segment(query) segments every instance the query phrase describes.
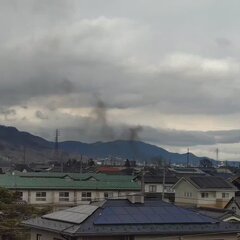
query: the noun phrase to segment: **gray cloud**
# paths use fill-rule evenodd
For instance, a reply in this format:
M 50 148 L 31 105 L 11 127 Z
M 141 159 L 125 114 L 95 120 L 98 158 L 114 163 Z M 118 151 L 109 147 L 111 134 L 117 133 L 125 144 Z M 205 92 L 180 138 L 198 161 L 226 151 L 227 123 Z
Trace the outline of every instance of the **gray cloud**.
M 3 115 L 5 120 L 10 121 L 14 120 L 14 119 L 16 115 L 16 110 L 14 109 L 2 107 L 0 107 L 0 114 Z
M 161 123 L 153 129 L 150 121 L 148 125 L 138 117 L 135 124 L 128 123 L 127 114 L 118 117 L 119 121 L 115 123 L 105 115 L 108 108 L 113 111 L 124 110 L 128 113 L 136 111 L 141 112 L 144 119 L 145 114 L 160 113 L 169 119 L 172 115 L 201 116 L 208 115 L 218 119 L 226 115 L 233 119 L 240 114 L 239 96 L 240 72 L 238 21 L 240 3 L 235 0 L 230 4 L 227 0 L 217 4 L 213 1 L 204 0 L 197 3 L 187 0 L 166 2 L 161 0 L 144 1 L 140 0 L 114 2 L 106 0 L 101 4 L 97 1 L 75 0 L 71 1 L 57 0 L 50 1 L 24 0 L 20 3 L 16 0 L 10 1 L 2 0 L 1 5 L 2 13 L 0 17 L 0 73 L 0 107 L 4 122 L 15 119 L 15 123 L 23 128 L 27 126 L 20 119 L 24 118 L 31 122 L 31 116 L 45 120 L 43 125 L 52 129 L 57 127 L 67 129 L 65 137 L 89 141 L 114 139 L 129 136 L 134 125 L 144 127 L 138 134 L 141 139 L 159 144 L 179 146 L 212 145 L 218 143 L 234 143 L 239 141 L 237 130 L 212 132 L 170 130 L 161 128 Z M 96 96 L 105 103 L 96 106 Z M 88 116 L 85 112 L 88 108 L 93 109 Z M 40 127 L 32 123 L 34 132 Z M 19 106 L 28 106 L 16 111 Z M 226 15 L 226 10 L 232 14 Z
M 40 119 L 43 120 L 44 120 L 48 119 L 48 115 L 39 110 L 38 109 L 35 113 L 35 116 Z

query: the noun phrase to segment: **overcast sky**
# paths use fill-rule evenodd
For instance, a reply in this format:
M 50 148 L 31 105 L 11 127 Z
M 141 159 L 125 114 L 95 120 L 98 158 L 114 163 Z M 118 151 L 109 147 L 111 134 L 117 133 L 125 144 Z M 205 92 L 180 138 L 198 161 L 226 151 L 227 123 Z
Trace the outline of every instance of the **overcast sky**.
M 240 37 L 239 30 L 240 16 L 240 0 L 203 0 L 199 1 L 185 0 L 123 0 L 119 1 L 107 0 L 0 0 L 0 118 L 1 124 L 14 126 L 49 139 L 54 140 L 54 129 L 59 128 L 61 133 L 60 140 L 79 140 L 85 142 L 106 141 L 131 138 L 134 128 L 141 140 L 158 145 L 177 152 L 186 152 L 188 146 L 194 154 L 215 157 L 215 148 L 219 148 L 219 159 L 240 159 Z

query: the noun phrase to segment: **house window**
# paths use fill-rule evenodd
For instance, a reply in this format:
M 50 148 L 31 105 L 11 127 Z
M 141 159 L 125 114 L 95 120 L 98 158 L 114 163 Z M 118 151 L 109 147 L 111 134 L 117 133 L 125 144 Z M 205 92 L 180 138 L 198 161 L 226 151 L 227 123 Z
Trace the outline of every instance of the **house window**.
M 192 192 L 185 192 L 184 195 L 186 197 L 192 197 Z
M 82 199 L 81 197 L 82 201 L 91 201 L 91 194 L 92 196 L 91 192 L 82 192 Z
M 229 193 L 222 193 L 222 198 L 229 198 Z
M 59 201 L 62 202 L 68 202 L 69 200 L 69 192 L 59 192 Z
M 42 238 L 41 239 L 42 235 L 41 234 L 37 234 L 36 236 L 36 240 L 41 240 Z
M 36 192 L 36 201 L 46 201 L 46 192 Z
M 201 198 L 208 198 L 209 194 L 207 192 L 203 192 L 202 194 L 201 192 Z
M 114 197 L 113 196 L 113 193 L 111 192 L 104 192 L 104 197 L 105 199 L 110 198 Z
M 155 185 L 149 185 L 149 192 L 157 192 L 157 186 Z

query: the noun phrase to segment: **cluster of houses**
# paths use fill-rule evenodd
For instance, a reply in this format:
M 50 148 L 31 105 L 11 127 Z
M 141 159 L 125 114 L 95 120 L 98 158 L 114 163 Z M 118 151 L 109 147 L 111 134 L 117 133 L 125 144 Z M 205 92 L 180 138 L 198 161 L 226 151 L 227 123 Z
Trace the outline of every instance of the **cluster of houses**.
M 53 206 L 54 212 L 35 219 L 29 219 L 22 224 L 31 229 L 31 240 L 51 239 L 58 240 L 69 239 L 73 240 L 88 239 L 158 239 L 237 239 L 237 235 L 240 231 L 240 198 L 238 194 L 240 190 L 240 177 L 227 171 L 208 170 L 204 171 L 197 168 L 169 168 L 153 170 L 148 168 L 135 175 L 133 170 L 130 175 L 124 175 L 112 167 L 106 168 L 99 173 L 21 172 L 16 171 L 0 175 L 0 186 L 19 193 L 20 201 L 38 206 L 49 205 Z

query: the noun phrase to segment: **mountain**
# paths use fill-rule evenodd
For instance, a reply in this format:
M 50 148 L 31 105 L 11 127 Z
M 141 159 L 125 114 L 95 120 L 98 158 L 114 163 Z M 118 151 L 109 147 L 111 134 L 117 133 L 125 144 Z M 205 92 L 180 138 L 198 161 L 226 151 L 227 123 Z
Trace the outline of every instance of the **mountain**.
M 155 146 L 150 144 L 139 141 L 116 140 L 118 141 L 106 142 L 100 142 L 89 144 L 78 142 L 69 141 L 60 143 L 60 148 L 66 152 L 85 155 L 93 157 L 102 157 L 102 158 L 111 156 L 115 157 L 116 156 L 123 158 L 134 159 L 145 161 L 149 161 L 151 160 L 156 161 L 161 159 L 165 159 L 168 162 L 179 164 L 186 164 L 187 158 L 187 154 L 172 153 L 160 147 Z M 191 164 L 198 164 L 202 157 L 198 157 L 190 153 L 189 158 Z
M 143 161 L 150 161 L 152 160 L 157 161 L 160 159 L 164 159 L 168 162 L 180 164 L 180 163 L 185 164 L 187 160 L 187 154 L 171 153 L 160 147 L 139 141 L 116 140 L 118 141 L 106 142 L 98 142 L 89 144 L 76 141 L 67 141 L 59 143 L 59 149 L 63 152 L 67 154 L 66 157 L 73 155 L 83 155 L 85 156 L 103 158 L 111 156 L 131 159 Z M 4 159 L 9 158 L 16 161 L 20 161 L 26 158 L 30 161 L 45 161 L 53 159 L 54 147 L 54 143 L 37 136 L 35 136 L 27 132 L 22 132 L 13 127 L 0 126 L 0 156 Z M 189 156 L 190 163 L 198 165 L 199 161 L 203 157 L 198 157 L 190 153 Z

